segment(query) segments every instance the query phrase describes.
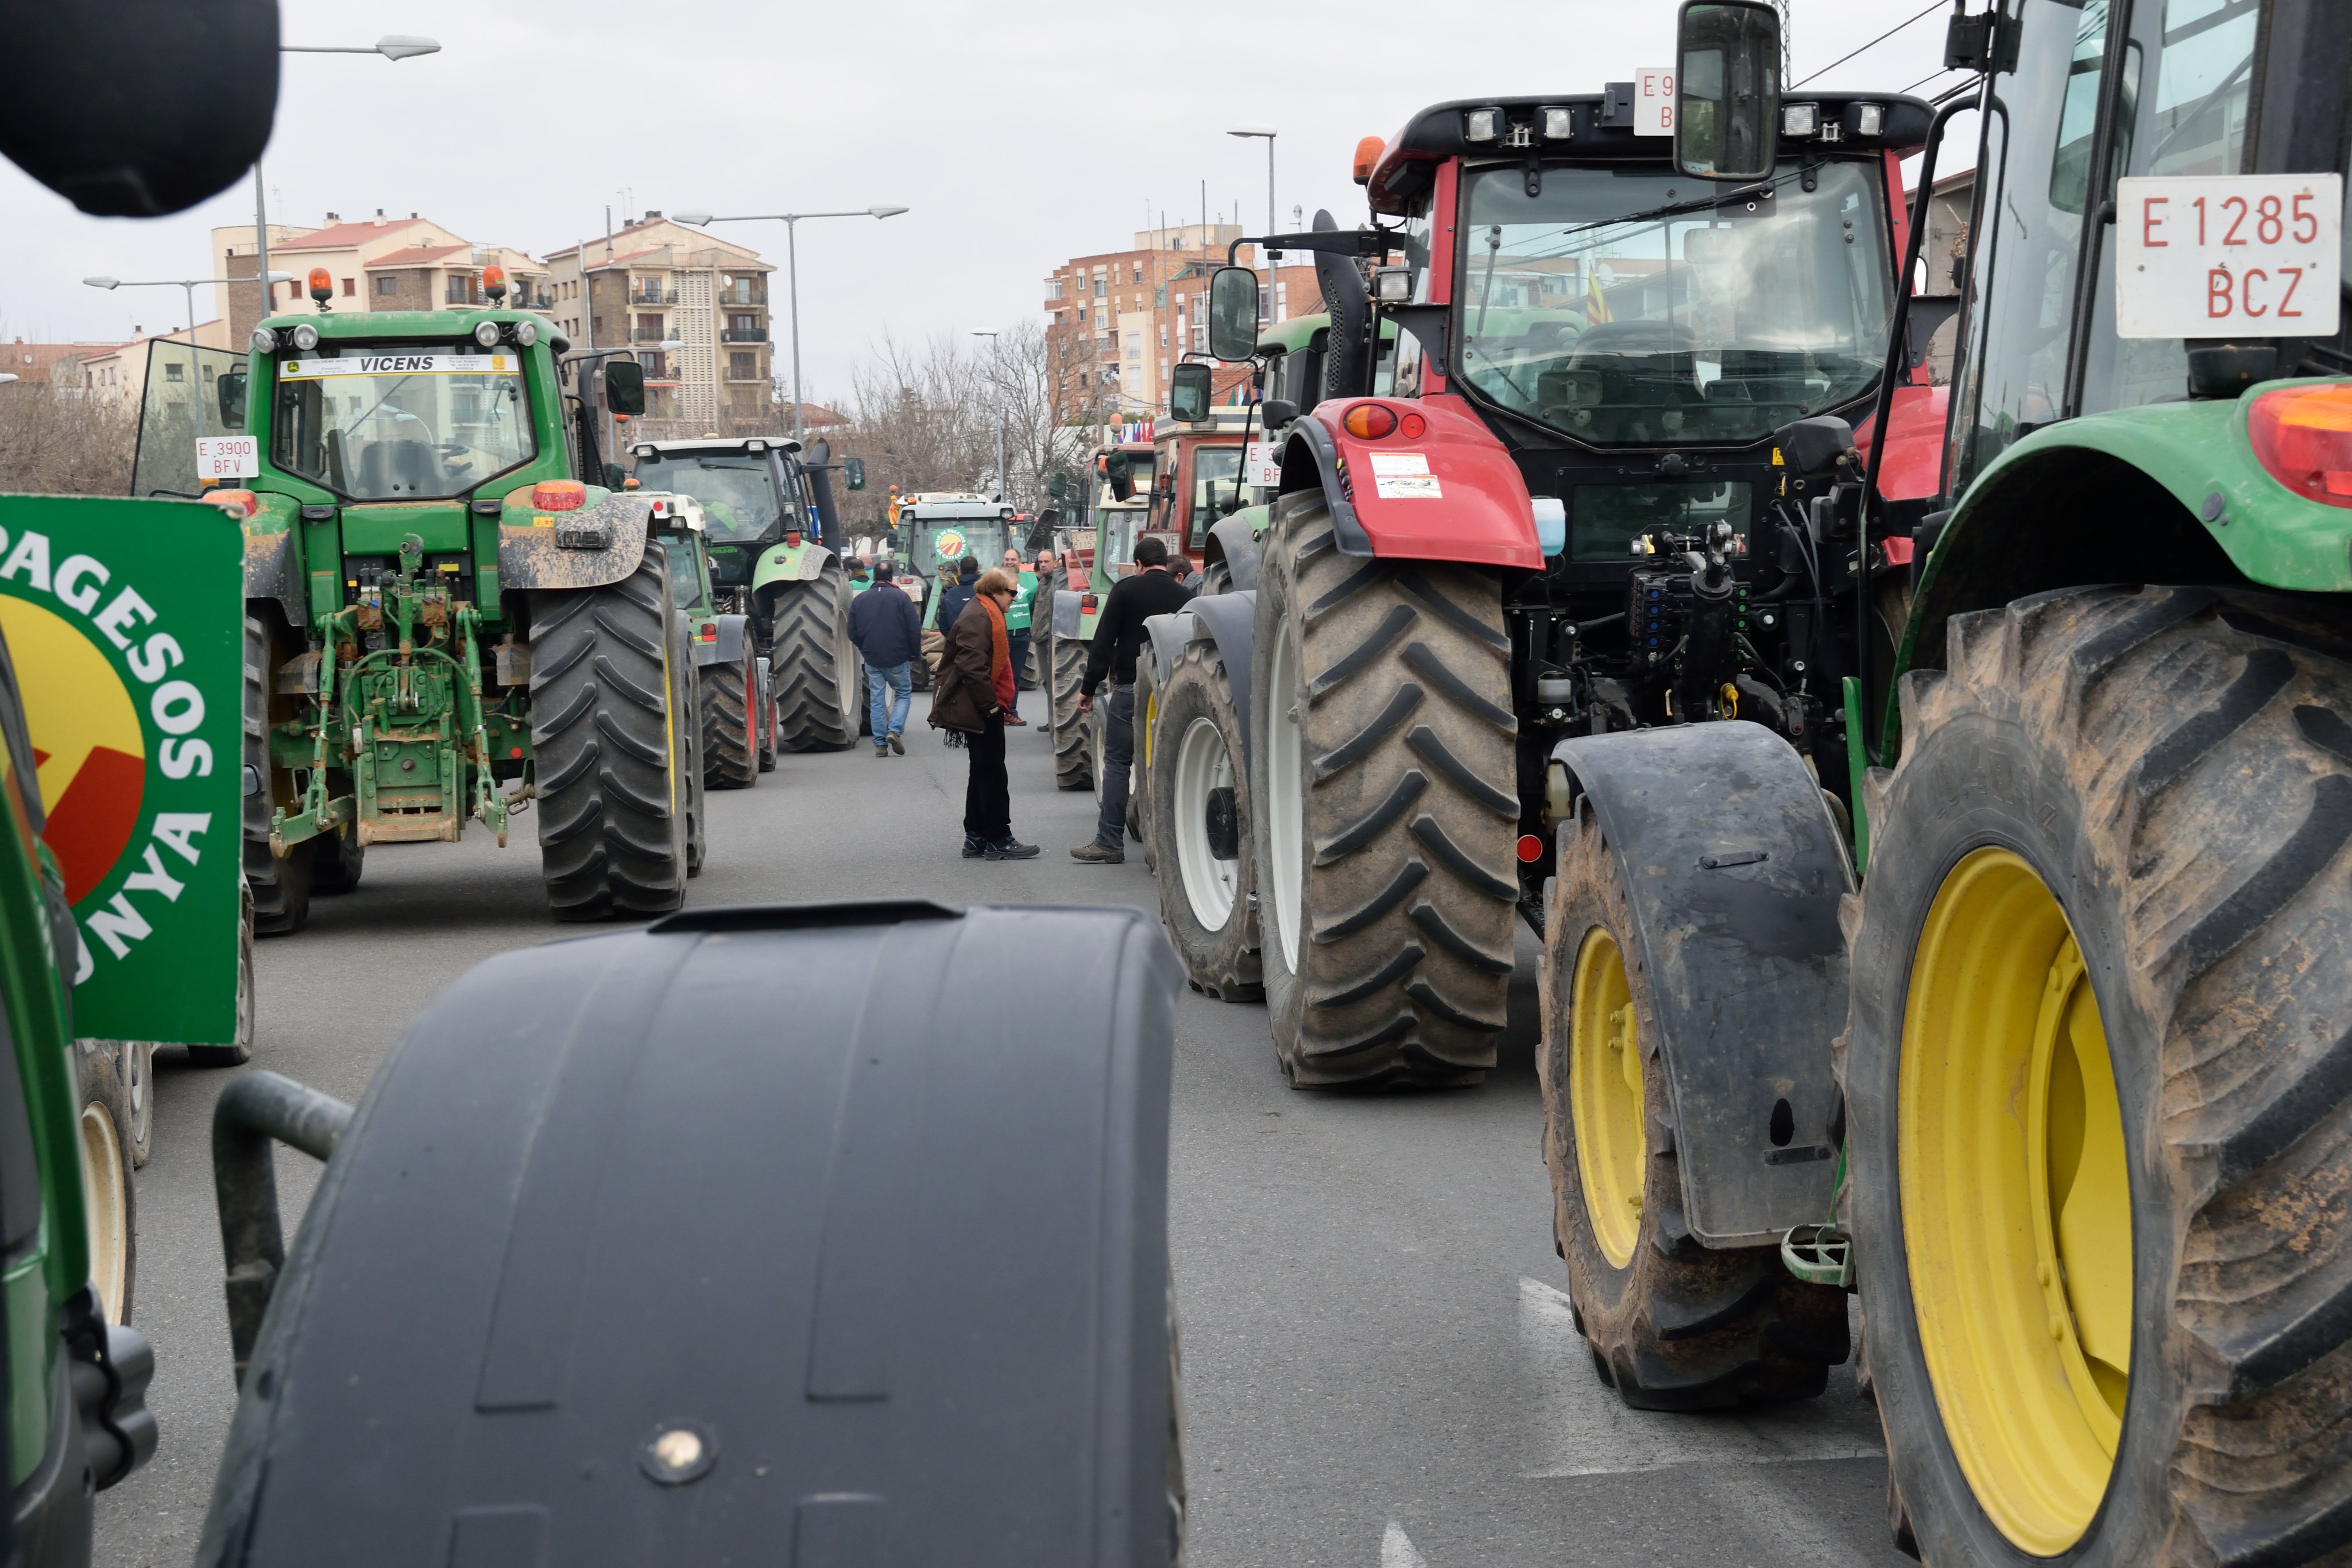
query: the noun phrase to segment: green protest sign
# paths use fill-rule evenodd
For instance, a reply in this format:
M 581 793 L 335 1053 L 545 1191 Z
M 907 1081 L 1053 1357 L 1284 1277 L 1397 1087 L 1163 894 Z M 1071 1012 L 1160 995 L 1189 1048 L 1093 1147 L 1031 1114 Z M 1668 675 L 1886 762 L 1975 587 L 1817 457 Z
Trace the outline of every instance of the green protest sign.
M 222 1045 L 235 1039 L 240 918 L 243 544 L 240 525 L 214 505 L 105 498 L 0 497 L 0 622 L 18 675 L 47 821 L 42 839 L 61 873 L 81 946 L 64 966 L 74 975 L 75 1031 L 83 1037 Z

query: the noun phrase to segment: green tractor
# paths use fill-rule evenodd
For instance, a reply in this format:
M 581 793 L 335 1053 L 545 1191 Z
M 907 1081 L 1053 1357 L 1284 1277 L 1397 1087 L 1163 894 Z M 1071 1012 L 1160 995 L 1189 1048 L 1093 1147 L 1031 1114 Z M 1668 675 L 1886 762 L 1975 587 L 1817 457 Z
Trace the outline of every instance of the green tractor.
M 1078 706 L 1087 658 L 1102 605 L 1112 585 L 1131 568 L 1134 548 L 1149 520 L 1154 490 L 1155 451 L 1149 444 L 1129 444 L 1102 450 L 1095 457 L 1096 499 L 1088 528 L 1078 532 L 1053 596 L 1039 667 L 1049 678 L 1049 718 L 1057 787 L 1067 791 L 1097 787 L 1099 740 L 1096 728 Z
M 1861 616 L 1895 609 L 1891 644 L 1864 634 L 1844 685 L 1852 833 L 1827 834 L 1819 790 L 1788 765 L 1709 767 L 1717 723 L 1561 741 L 1549 764 L 1559 826 L 1547 924 L 1545 1084 L 1559 1236 L 1596 1364 L 1625 1379 L 1707 1354 L 1693 1280 L 1725 1225 L 1685 1197 L 1706 1175 L 1713 1204 L 1812 1165 L 1837 1172 L 1834 1191 L 1781 1244 L 1790 1272 L 1860 1292 L 1863 1375 L 1885 1426 L 1895 1543 L 1934 1564 L 2320 1563 L 2342 1553 L 2352 1478 L 2351 1280 L 2352 1018 L 2352 350 L 2341 303 L 2352 35 L 2338 6 L 2012 0 L 1950 22 L 1947 64 L 1978 73 L 1938 115 L 1926 150 L 1902 274 L 1913 276 L 1941 131 L 1956 110 L 1983 110 L 1938 497 L 1917 517 L 1887 505 L 1884 442 L 1818 418 L 1784 428 L 1785 493 L 1862 578 Z M 1756 146 L 1815 110 L 1773 82 L 1781 50 L 1770 5 L 1694 3 L 1684 8 L 1677 168 L 1694 181 L 1753 180 Z M 1792 1008 L 1818 990 L 1836 1005 L 1807 1039 L 1766 1050 Z M 1687 1324 L 1633 1360 L 1637 1322 Z M 1790 1103 L 1834 1108 L 1792 1138 Z M 1908 298 L 1898 298 L 1884 382 L 1892 383 Z
M 908 567 L 900 587 L 919 598 L 922 616 L 921 635 L 925 656 L 913 671 L 919 687 L 929 686 L 947 629 L 938 622 L 942 593 L 953 584 L 964 560 L 978 560 L 982 571 L 998 563 L 1013 537 L 1013 507 L 973 494 L 931 494 L 918 495 L 900 507 L 898 518 Z
M 608 350 L 575 356 L 577 421 L 565 419 L 564 340 L 537 315 L 499 306 L 504 278 L 486 274 L 489 308 L 380 314 L 331 312 L 331 280 L 320 269 L 310 280 L 316 313 L 273 315 L 256 328 L 247 372 L 219 386 L 222 418 L 251 435 L 254 469 L 229 498 L 247 509 L 247 764 L 261 787 L 247 799 L 247 870 L 262 933 L 300 929 L 312 892 L 351 888 L 370 843 L 457 840 L 468 820 L 506 841 L 509 816 L 527 803 L 537 814 L 546 893 L 559 919 L 653 914 L 678 907 L 702 852 L 700 727 L 676 722 L 699 706 L 676 555 L 655 541 L 690 535 L 684 513 L 628 492 L 598 455 L 596 404 L 622 415 L 642 409 L 642 371 Z

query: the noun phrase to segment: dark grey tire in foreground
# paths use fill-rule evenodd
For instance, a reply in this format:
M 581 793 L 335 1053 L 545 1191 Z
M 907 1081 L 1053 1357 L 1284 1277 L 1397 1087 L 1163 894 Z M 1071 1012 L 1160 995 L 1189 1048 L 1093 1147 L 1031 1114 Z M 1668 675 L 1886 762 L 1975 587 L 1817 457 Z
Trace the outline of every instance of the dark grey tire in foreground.
M 656 549 L 623 581 L 602 589 L 540 592 L 533 596 L 530 693 L 539 837 L 548 896 L 559 919 L 583 919 L 676 910 L 683 901 L 689 838 L 693 708 L 676 700 L 692 689 L 690 666 L 683 674 L 672 666 L 684 647 L 681 621 L 670 601 L 667 555 Z
M 761 744 L 753 679 L 754 657 L 748 650 L 740 663 L 706 664 L 698 668 L 699 698 L 702 718 L 703 776 L 706 786 L 722 789 L 750 788 L 757 784 L 761 765 Z
M 1157 876 L 1162 917 L 1192 988 L 1228 1001 L 1256 1000 L 1263 996 L 1253 844 L 1243 739 L 1226 669 L 1214 643 L 1204 638 L 1185 646 L 1156 695 L 1160 731 L 1151 768 L 1139 774 L 1138 794 L 1149 794 L 1147 852 Z
M 1489 573 L 1444 563 L 1362 559 L 1340 555 L 1320 493 L 1299 493 L 1279 500 L 1260 581 L 1254 643 L 1251 779 L 1265 983 L 1276 1052 L 1294 1085 L 1477 1083 L 1494 1062 L 1511 967 L 1516 876 L 1515 734 L 1500 590 Z
M 1087 643 L 1076 638 L 1055 638 L 1052 644 L 1052 674 L 1050 728 L 1055 752 L 1056 787 L 1067 791 L 1094 788 L 1089 717 L 1077 707 L 1089 651 Z
M 1950 621 L 1944 665 L 1904 677 L 1902 758 L 1864 789 L 1873 844 L 1853 951 L 1853 1014 L 1841 1061 L 1853 1152 L 1852 1202 L 1871 1378 L 1888 1437 L 1895 1521 L 1931 1563 L 2283 1564 L 2340 1563 L 2352 1524 L 2352 631 L 2339 604 L 2235 590 L 2096 588 L 2053 593 Z M 1911 1258 L 1937 1239 L 1902 1182 L 1928 1104 L 1906 1088 L 1906 1067 L 1935 1037 L 1931 1012 L 1909 1016 L 1913 988 L 1943 971 L 1920 937 L 1987 862 L 2023 868 L 2057 901 L 2112 1070 L 2117 1224 L 2128 1218 L 2129 1322 L 2105 1364 L 2127 1360 L 2127 1389 L 2115 1388 L 2113 1467 L 2074 1499 L 2072 1543 L 2028 1552 L 1995 1520 L 2044 1478 L 2029 1466 L 2019 1487 L 1980 1492 L 1938 1406 L 1963 1387 L 1939 1387 L 1924 1346 L 1953 1312 L 2010 1298 L 2038 1306 L 2054 1282 L 1973 1270 L 1958 1301 Z M 2071 1269 L 2042 1352 L 2084 1341 Z M 1965 1173 L 1970 1188 L 2011 1179 L 1989 1167 Z M 1992 1074 L 1996 1110 L 2025 1096 Z
M 274 809 L 299 804 L 290 770 L 272 769 L 268 741 L 270 726 L 296 716 L 295 699 L 274 693 L 278 652 L 268 622 L 249 613 L 244 622 L 244 765 L 251 770 L 247 783 L 258 786 L 242 798 L 243 864 L 255 905 L 255 931 L 263 936 L 299 932 L 308 924 L 314 851 L 298 845 L 294 853 L 282 859 L 272 852 L 269 839 Z
M 837 750 L 854 744 L 859 731 L 858 710 L 866 695 L 860 689 L 858 659 L 848 634 L 848 615 L 854 595 L 838 562 L 829 562 L 815 580 L 767 587 L 761 591 L 772 622 L 771 664 L 777 710 L 779 745 L 787 751 Z
M 1538 1059 L 1545 1111 L 1544 1153 L 1553 1188 L 1555 1241 L 1567 1267 L 1577 1322 L 1592 1348 L 1596 1367 L 1630 1406 L 1663 1410 L 1692 1410 L 1819 1396 L 1830 1369 L 1850 1354 L 1844 1291 L 1800 1281 L 1786 1271 L 1775 1245 L 1709 1249 L 1691 1236 L 1685 1219 L 1682 1171 L 1672 1142 L 1657 1133 L 1676 1122 L 1658 1044 L 1664 1037 L 1653 1008 L 1651 981 L 1638 956 L 1645 950 L 1621 879 L 1627 873 L 1588 810 L 1569 827 L 1548 911 L 1542 1040 Z M 1638 1227 L 1627 1259 L 1612 1260 L 1595 1230 L 1592 1191 L 1582 1178 L 1570 1082 L 1571 993 L 1586 940 L 1604 934 L 1629 988 L 1642 1088 L 1639 1108 L 1643 1131 Z

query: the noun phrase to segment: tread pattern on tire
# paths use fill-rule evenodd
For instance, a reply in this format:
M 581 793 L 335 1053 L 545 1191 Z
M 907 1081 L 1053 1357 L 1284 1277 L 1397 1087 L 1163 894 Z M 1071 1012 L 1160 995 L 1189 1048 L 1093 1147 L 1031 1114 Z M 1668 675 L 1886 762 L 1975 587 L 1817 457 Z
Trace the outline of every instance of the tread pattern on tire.
M 1544 1154 L 1553 1184 L 1556 1249 L 1567 1263 L 1577 1321 L 1609 1383 L 1631 1407 L 1663 1410 L 1691 1410 L 1818 1396 L 1825 1390 L 1829 1370 L 1850 1355 L 1845 1294 L 1840 1288 L 1806 1284 L 1786 1271 L 1776 1246 L 1711 1249 L 1692 1239 L 1685 1218 L 1678 1155 L 1654 1130 L 1673 1123 L 1639 941 L 1614 855 L 1588 811 L 1567 832 L 1549 900 L 1543 985 L 1544 1037 L 1537 1057 L 1545 1111 Z M 1593 1239 L 1585 1204 L 1569 1093 L 1570 989 L 1584 935 L 1597 925 L 1611 931 L 1623 957 L 1643 1055 L 1645 1149 L 1642 1236 L 1625 1269 L 1614 1269 Z
M 1950 621 L 1945 669 L 1907 674 L 1901 693 L 1906 755 L 1898 771 L 1875 770 L 1864 789 L 1871 821 L 1899 832 L 1895 815 L 1919 788 L 1904 776 L 1932 734 L 1978 715 L 2021 726 L 2067 759 L 2085 838 L 2119 885 L 2136 1047 L 2155 1052 L 2156 1102 L 2146 1159 L 2171 1200 L 2179 1240 L 2175 1278 L 2137 1290 L 2138 1312 L 2161 1312 L 2163 1397 L 2143 1399 L 2137 1352 L 2127 1422 L 2178 1421 L 2171 1430 L 2126 1429 L 2124 1454 L 2139 1453 L 2147 1515 L 2130 1561 L 2249 1567 L 2337 1562 L 2352 1528 L 2352 645 L 2341 609 L 2236 589 L 2063 590 Z M 1940 1525 L 1906 1494 L 1919 1536 L 1931 1546 Z M 2102 1547 L 2118 1526 L 2094 1526 Z
M 700 668 L 698 684 L 703 737 L 703 769 L 705 784 L 715 789 L 739 789 L 755 786 L 760 772 L 759 742 L 752 731 L 751 660 L 749 654 L 740 664 L 713 664 Z
M 282 860 L 272 852 L 269 837 L 276 801 L 268 745 L 269 726 L 284 706 L 272 692 L 276 664 L 274 643 L 268 623 L 250 614 L 244 621 L 244 685 L 243 727 L 244 764 L 254 768 L 262 784 L 258 791 L 242 798 L 243 868 L 254 902 L 254 929 L 257 935 L 284 935 L 300 931 L 309 922 L 313 853 L 299 852 Z
M 1253 906 L 1255 864 L 1238 717 L 1232 695 L 1229 673 L 1214 642 L 1204 638 L 1183 647 L 1158 694 L 1164 731 L 1151 769 L 1139 780 L 1152 799 L 1146 818 L 1148 855 L 1157 874 L 1163 919 L 1193 988 L 1228 1002 L 1258 1000 L 1264 995 L 1258 915 Z M 1234 766 L 1240 846 L 1234 906 L 1223 926 L 1212 933 L 1192 916 L 1176 841 L 1176 755 L 1184 730 L 1199 716 L 1211 717 L 1226 737 Z
M 551 904 L 560 919 L 667 912 L 682 905 L 688 857 L 688 778 L 672 779 L 672 757 L 690 758 L 685 737 L 671 733 L 671 692 L 679 683 L 663 658 L 673 620 L 667 556 L 656 549 L 631 576 L 607 588 L 534 595 L 530 700 L 542 873 Z
M 1054 638 L 1052 644 L 1052 689 L 1051 717 L 1056 785 L 1064 790 L 1091 789 L 1094 786 L 1090 740 L 1087 718 L 1077 706 L 1090 648 L 1083 639 Z
M 779 747 L 791 752 L 847 748 L 858 738 L 857 661 L 847 642 L 846 624 L 852 594 L 845 573 L 833 563 L 814 580 L 769 590 L 772 630 L 770 657 L 777 713 Z M 853 701 L 844 708 L 845 688 Z
M 1367 561 L 1339 553 L 1320 495 L 1286 497 L 1261 570 L 1258 643 L 1297 630 L 1306 849 L 1298 976 L 1286 976 L 1280 954 L 1265 960 L 1277 1045 L 1296 1084 L 1450 1085 L 1477 1082 L 1492 1065 L 1512 960 L 1516 758 L 1501 596 L 1494 578 L 1475 569 L 1437 563 Z M 1293 699 L 1263 685 L 1270 654 L 1260 653 L 1257 702 L 1268 716 Z

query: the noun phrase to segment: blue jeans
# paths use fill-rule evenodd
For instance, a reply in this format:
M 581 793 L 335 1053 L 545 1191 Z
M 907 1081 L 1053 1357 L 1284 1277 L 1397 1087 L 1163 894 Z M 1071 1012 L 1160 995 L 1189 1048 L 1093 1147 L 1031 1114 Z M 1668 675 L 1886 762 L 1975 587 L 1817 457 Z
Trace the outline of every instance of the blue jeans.
M 909 711 L 912 687 L 910 664 L 903 663 L 887 666 L 867 665 L 867 675 L 870 696 L 870 725 L 873 740 L 877 747 L 885 743 L 890 735 L 903 733 Z

